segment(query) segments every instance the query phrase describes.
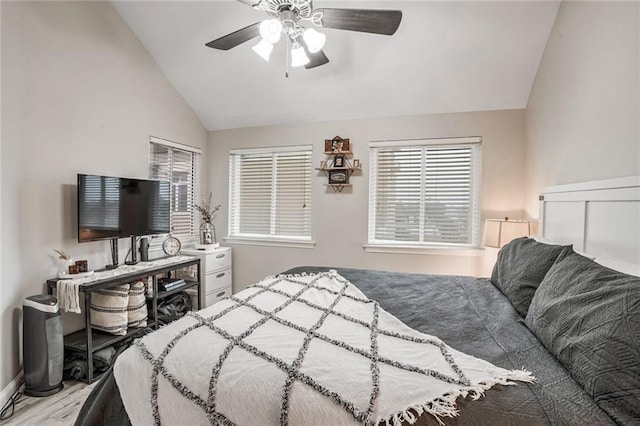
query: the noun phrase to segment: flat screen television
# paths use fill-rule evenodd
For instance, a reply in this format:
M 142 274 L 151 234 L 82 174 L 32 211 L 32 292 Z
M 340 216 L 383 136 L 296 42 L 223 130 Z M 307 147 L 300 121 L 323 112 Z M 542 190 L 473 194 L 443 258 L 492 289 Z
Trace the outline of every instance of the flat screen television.
M 78 174 L 78 241 L 82 242 L 138 236 L 165 234 L 170 232 L 170 183 L 166 181 L 147 180 L 117 177 Z

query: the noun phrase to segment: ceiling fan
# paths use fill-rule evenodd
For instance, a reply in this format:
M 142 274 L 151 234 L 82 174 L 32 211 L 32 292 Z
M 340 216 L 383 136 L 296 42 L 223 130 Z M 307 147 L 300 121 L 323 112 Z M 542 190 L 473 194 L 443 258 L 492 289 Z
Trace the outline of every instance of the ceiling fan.
M 291 67 L 304 66 L 307 70 L 326 64 L 329 60 L 322 50 L 326 40 L 326 36 L 312 27 L 316 27 L 355 31 L 385 35 L 393 35 L 399 27 L 402 17 L 402 12 L 398 10 L 324 8 L 314 9 L 312 0 L 236 0 L 242 3 L 267 13 L 271 18 L 253 24 L 207 43 L 206 46 L 221 50 L 229 50 L 261 35 L 261 41 L 253 47 L 254 51 L 267 61 L 269 60 L 274 44 L 278 42 L 283 33 L 291 48 Z

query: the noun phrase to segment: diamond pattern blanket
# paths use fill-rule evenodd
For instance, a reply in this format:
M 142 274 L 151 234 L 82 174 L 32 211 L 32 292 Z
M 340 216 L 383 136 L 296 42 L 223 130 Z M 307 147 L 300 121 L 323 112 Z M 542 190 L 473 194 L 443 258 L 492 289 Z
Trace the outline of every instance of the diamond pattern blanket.
M 118 358 L 114 370 L 116 381 L 129 417 L 134 425 L 216 424 L 259 425 L 279 424 L 304 425 L 390 424 L 413 423 L 417 417 L 427 412 L 437 418 L 457 416 L 456 398 L 469 396 L 475 400 L 495 384 L 512 385 L 512 380 L 530 382 L 535 379 L 525 370 L 506 370 L 453 349 L 436 337 L 416 332 L 379 307 L 378 303 L 365 297 L 358 289 L 334 271 L 310 275 L 283 275 L 268 277 L 257 284 L 206 309 L 192 313 L 139 340 Z

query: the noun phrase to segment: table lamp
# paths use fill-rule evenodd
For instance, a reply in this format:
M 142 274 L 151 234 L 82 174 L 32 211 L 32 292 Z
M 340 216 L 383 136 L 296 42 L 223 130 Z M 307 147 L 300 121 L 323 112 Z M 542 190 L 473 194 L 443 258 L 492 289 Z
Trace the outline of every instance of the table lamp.
M 489 247 L 495 247 L 500 248 L 516 238 L 530 235 L 530 222 L 523 220 L 510 220 L 507 216 L 503 219 L 487 219 L 485 223 L 485 228 L 484 232 L 483 245 Z

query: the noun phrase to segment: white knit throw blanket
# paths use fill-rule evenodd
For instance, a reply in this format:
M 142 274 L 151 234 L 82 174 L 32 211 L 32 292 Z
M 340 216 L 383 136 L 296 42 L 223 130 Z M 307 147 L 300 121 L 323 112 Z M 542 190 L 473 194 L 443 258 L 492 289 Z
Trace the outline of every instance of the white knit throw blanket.
M 368 299 L 355 287 L 334 271 L 319 274 L 269 277 L 247 289 L 206 309 L 189 315 L 139 340 L 119 357 L 115 365 L 115 376 L 125 408 L 133 425 L 217 424 L 258 425 L 302 425 L 313 424 L 336 425 L 415 422 L 416 417 L 426 412 L 438 418 L 457 416 L 456 399 L 460 396 L 476 399 L 495 384 L 512 385 L 511 380 L 530 382 L 535 379 L 526 371 L 509 371 L 450 348 L 438 338 L 415 331 Z

